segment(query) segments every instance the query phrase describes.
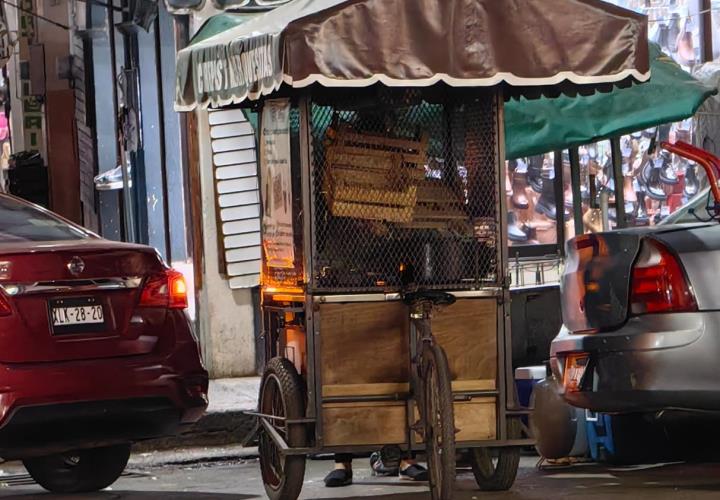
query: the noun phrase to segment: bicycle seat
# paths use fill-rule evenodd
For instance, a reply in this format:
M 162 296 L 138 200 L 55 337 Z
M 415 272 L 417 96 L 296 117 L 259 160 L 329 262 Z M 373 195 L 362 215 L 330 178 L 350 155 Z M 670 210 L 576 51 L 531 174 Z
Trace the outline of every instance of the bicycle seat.
M 404 303 L 410 305 L 426 301 L 430 302 L 436 306 L 448 306 L 455 303 L 456 299 L 453 295 L 446 292 L 433 290 L 420 290 L 412 292 L 404 293 L 402 297 Z

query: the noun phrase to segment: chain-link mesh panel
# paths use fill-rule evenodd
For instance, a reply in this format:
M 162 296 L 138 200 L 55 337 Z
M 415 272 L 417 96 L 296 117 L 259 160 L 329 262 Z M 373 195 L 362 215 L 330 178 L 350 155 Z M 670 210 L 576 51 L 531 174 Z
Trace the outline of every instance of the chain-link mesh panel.
M 421 287 L 447 290 L 475 288 L 498 284 L 497 256 L 498 226 L 497 193 L 498 173 L 497 100 L 490 94 L 468 98 L 425 100 L 420 89 L 386 92 L 383 99 L 356 100 L 329 105 L 313 103 L 311 107 L 311 131 L 313 166 L 314 289 L 326 291 L 388 291 L 402 288 L 400 267 L 411 270 L 415 284 Z

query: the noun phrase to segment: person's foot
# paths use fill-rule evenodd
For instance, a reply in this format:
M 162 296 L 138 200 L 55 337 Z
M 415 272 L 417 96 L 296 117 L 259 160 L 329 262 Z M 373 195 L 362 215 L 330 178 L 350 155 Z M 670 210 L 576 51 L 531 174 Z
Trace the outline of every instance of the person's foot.
M 405 469 L 401 468 L 399 473 L 399 477 L 404 480 L 415 481 L 428 481 L 428 471 L 423 467 L 417 464 L 410 464 Z
M 352 480 L 353 476 L 352 469 L 340 468 L 336 468 L 327 475 L 324 480 L 326 487 L 332 488 L 348 486 L 352 484 Z

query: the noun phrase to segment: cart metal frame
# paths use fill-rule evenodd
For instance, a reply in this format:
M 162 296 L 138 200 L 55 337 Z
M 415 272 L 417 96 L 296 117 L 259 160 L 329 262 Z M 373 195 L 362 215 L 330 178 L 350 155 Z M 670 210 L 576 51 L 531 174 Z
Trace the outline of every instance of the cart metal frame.
M 308 289 L 306 295 L 294 297 L 291 305 L 275 305 L 263 291 L 263 336 L 265 340 L 266 360 L 273 356 L 272 315 L 286 312 L 295 313 L 304 312 L 307 343 L 307 405 L 305 418 L 284 420 L 288 426 L 302 425 L 307 427 L 314 445 L 293 449 L 270 424 L 277 417 L 256 412 L 250 413 L 258 418 L 259 428 L 266 431 L 283 455 L 290 456 L 324 453 L 356 453 L 376 451 L 376 445 L 325 446 L 322 414 L 325 403 L 405 401 L 407 406 L 408 424 L 408 439 L 402 449 L 422 452 L 424 444 L 415 440 L 411 429 L 413 414 L 413 397 L 406 392 L 379 396 L 346 396 L 322 397 L 322 348 L 323 336 L 320 330 L 320 304 L 396 302 L 402 299 L 399 293 L 369 293 L 315 294 Z M 492 390 L 453 392 L 455 401 L 468 401 L 475 397 L 495 397 L 497 402 L 496 422 L 498 439 L 482 441 L 458 442 L 458 449 L 484 447 L 517 447 L 534 445 L 531 438 L 514 439 L 508 438 L 507 419 L 525 416 L 530 412 L 516 402 L 512 368 L 509 306 L 510 296 L 508 269 L 508 247 L 504 244 L 496 244 L 497 265 L 502 277 L 502 286 L 491 286 L 473 290 L 447 291 L 459 299 L 497 299 L 497 388 Z M 303 260 L 305 284 L 311 283 L 314 272 L 314 249 L 315 222 L 313 218 L 315 200 L 313 186 L 310 111 L 311 96 L 305 94 L 298 98 L 297 103 L 300 115 L 300 160 L 303 220 Z M 499 90 L 494 94 L 497 101 L 497 133 L 499 153 L 495 170 L 495 182 L 497 193 L 495 210 L 498 215 L 497 238 L 499 242 L 507 241 L 506 205 L 503 169 L 504 143 L 502 96 Z M 530 433 L 524 428 L 525 436 Z

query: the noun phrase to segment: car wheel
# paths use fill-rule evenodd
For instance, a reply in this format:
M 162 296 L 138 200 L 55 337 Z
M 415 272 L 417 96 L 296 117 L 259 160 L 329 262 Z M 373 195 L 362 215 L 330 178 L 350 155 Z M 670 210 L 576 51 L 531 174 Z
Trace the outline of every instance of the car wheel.
M 81 450 L 65 453 L 26 459 L 23 462 L 31 477 L 41 486 L 49 491 L 57 493 L 73 493 L 97 491 L 108 487 L 118 479 L 126 467 L 130 454 L 130 444 L 123 444 L 114 446 Z

